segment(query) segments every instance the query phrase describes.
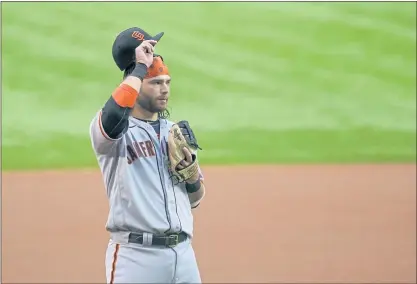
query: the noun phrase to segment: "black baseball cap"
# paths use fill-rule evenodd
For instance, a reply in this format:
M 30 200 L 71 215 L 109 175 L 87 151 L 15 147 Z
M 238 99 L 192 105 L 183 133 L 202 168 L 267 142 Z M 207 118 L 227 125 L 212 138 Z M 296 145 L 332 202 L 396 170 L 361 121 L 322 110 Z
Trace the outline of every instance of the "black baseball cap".
M 165 33 L 163 32 L 159 33 L 155 36 L 150 35 L 142 29 L 135 27 L 127 29 L 118 34 L 113 44 L 112 51 L 113 58 L 116 64 L 121 71 L 124 71 L 135 59 L 135 50 L 143 41 L 148 40 L 152 40 L 159 41 Z

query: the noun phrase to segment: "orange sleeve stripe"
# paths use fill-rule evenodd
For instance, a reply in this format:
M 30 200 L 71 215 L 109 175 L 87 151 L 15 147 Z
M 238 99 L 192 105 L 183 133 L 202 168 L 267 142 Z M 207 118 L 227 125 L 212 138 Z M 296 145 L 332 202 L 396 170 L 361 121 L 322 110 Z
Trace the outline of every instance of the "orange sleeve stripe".
M 130 86 L 126 84 L 122 84 L 113 92 L 112 96 L 115 101 L 119 106 L 124 107 L 128 107 L 133 108 L 134 105 L 136 101 L 138 94 L 138 93 L 135 89 Z
M 114 141 L 105 133 L 105 132 L 102 125 L 101 121 L 101 117 L 102 113 L 101 111 L 98 118 L 98 122 L 101 134 L 108 140 Z
M 110 283 L 113 284 L 114 282 L 116 267 L 117 260 L 119 248 L 120 245 L 118 244 L 116 244 L 115 249 L 113 256 L 112 268 L 111 272 L 111 276 Z

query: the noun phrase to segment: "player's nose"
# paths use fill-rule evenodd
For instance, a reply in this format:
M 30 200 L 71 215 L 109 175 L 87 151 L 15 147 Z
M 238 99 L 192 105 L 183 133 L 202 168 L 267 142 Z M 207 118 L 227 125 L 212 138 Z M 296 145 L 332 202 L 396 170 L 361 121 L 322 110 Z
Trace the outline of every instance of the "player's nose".
M 161 95 L 166 96 L 168 96 L 169 92 L 169 90 L 167 89 L 161 89 L 161 93 L 160 91 Z

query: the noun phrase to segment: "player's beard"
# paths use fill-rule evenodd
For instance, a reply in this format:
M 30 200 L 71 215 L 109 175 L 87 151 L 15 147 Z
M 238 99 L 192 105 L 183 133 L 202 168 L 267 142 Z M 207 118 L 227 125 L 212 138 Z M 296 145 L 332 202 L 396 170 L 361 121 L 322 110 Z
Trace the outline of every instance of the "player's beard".
M 155 113 L 164 112 L 162 111 L 166 110 L 167 105 L 162 106 L 158 100 L 157 98 L 153 98 L 150 96 L 145 95 L 147 94 L 141 93 L 138 97 L 137 102 L 140 107 L 148 111 L 148 112 Z

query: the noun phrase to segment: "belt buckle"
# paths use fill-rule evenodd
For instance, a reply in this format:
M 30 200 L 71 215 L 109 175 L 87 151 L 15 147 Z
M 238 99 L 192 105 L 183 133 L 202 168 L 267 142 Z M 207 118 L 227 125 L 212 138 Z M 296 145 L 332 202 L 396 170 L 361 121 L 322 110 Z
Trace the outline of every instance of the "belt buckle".
M 179 240 L 179 236 L 175 234 L 176 235 L 170 235 L 167 239 L 167 246 L 171 248 L 176 246 L 177 244 L 178 246 Z M 173 240 L 173 244 L 172 245 L 171 240 Z

